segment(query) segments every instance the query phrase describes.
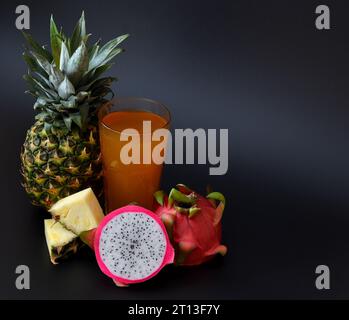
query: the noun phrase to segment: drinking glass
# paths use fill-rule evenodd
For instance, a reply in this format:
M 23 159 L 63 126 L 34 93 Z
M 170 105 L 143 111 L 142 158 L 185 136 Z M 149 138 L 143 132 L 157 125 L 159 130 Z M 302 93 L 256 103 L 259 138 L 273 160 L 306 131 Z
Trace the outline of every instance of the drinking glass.
M 161 103 L 145 98 L 116 98 L 103 105 L 98 112 L 99 124 L 99 131 L 103 166 L 105 207 L 107 212 L 131 203 L 136 203 L 151 210 L 153 203 L 153 193 L 159 189 L 163 166 L 170 123 L 170 114 L 167 108 Z M 154 132 L 158 129 L 164 129 L 162 137 L 154 141 Z

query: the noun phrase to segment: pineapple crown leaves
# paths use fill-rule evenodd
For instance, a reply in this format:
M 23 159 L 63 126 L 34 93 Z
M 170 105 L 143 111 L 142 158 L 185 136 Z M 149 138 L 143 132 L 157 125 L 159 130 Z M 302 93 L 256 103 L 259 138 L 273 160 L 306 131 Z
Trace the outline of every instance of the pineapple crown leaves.
M 95 114 L 97 108 L 105 99 L 108 94 L 112 94 L 111 83 L 118 79 L 111 77 L 100 77 L 113 65 L 112 60 L 120 53 L 124 51 L 119 45 L 130 36 L 126 34 L 113 39 L 101 46 L 99 40 L 92 45 L 87 45 L 90 34 L 86 34 L 86 25 L 84 11 L 74 29 L 70 38 L 65 35 L 62 29 L 58 29 L 52 15 L 50 19 L 50 39 L 51 51 L 37 43 L 30 34 L 23 32 L 27 45 L 23 57 L 28 67 L 28 72 L 24 77 L 28 84 L 29 88 L 28 92 L 36 98 L 34 108 L 38 113 L 35 119 L 44 121 L 45 130 L 50 130 L 53 126 L 68 130 L 74 125 L 84 129 L 89 121 Z

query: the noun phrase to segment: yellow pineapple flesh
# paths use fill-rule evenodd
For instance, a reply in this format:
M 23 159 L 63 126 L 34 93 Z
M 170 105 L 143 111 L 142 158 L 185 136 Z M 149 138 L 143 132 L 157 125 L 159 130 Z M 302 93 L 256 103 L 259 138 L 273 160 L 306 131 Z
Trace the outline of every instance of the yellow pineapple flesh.
M 91 188 L 86 189 L 81 191 L 60 200 L 53 205 L 49 211 L 52 215 L 54 219 L 58 220 L 63 226 L 77 235 L 79 235 L 83 232 L 96 228 L 104 216 L 102 209 L 96 197 Z

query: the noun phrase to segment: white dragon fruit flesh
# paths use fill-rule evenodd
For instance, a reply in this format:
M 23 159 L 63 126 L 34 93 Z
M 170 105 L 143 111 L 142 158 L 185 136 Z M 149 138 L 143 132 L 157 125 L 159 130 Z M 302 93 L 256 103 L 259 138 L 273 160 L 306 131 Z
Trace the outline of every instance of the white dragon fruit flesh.
M 133 205 L 129 205 L 116 210 L 110 213 L 105 217 L 97 228 L 83 233 L 80 238 L 94 250 L 98 264 L 103 273 L 112 278 L 117 285 L 121 286 L 146 281 L 154 276 L 166 265 L 173 262 L 174 258 L 174 250 L 170 242 L 165 228 L 160 218 L 150 211 L 142 207 Z

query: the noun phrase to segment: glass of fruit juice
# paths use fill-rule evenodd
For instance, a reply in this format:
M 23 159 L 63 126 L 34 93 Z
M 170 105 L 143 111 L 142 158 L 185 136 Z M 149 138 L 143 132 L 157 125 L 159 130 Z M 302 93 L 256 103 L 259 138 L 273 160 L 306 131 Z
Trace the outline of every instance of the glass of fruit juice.
M 162 138 L 153 139 L 155 130 L 168 133 L 170 122 L 170 114 L 167 108 L 161 103 L 146 98 L 117 98 L 103 105 L 98 112 L 101 149 L 103 166 L 105 205 L 106 213 L 133 202 L 150 209 L 153 203 L 153 193 L 159 189 L 165 153 L 165 147 L 161 148 L 167 144 L 167 135 L 163 135 Z M 155 149 L 162 157 L 155 157 Z

